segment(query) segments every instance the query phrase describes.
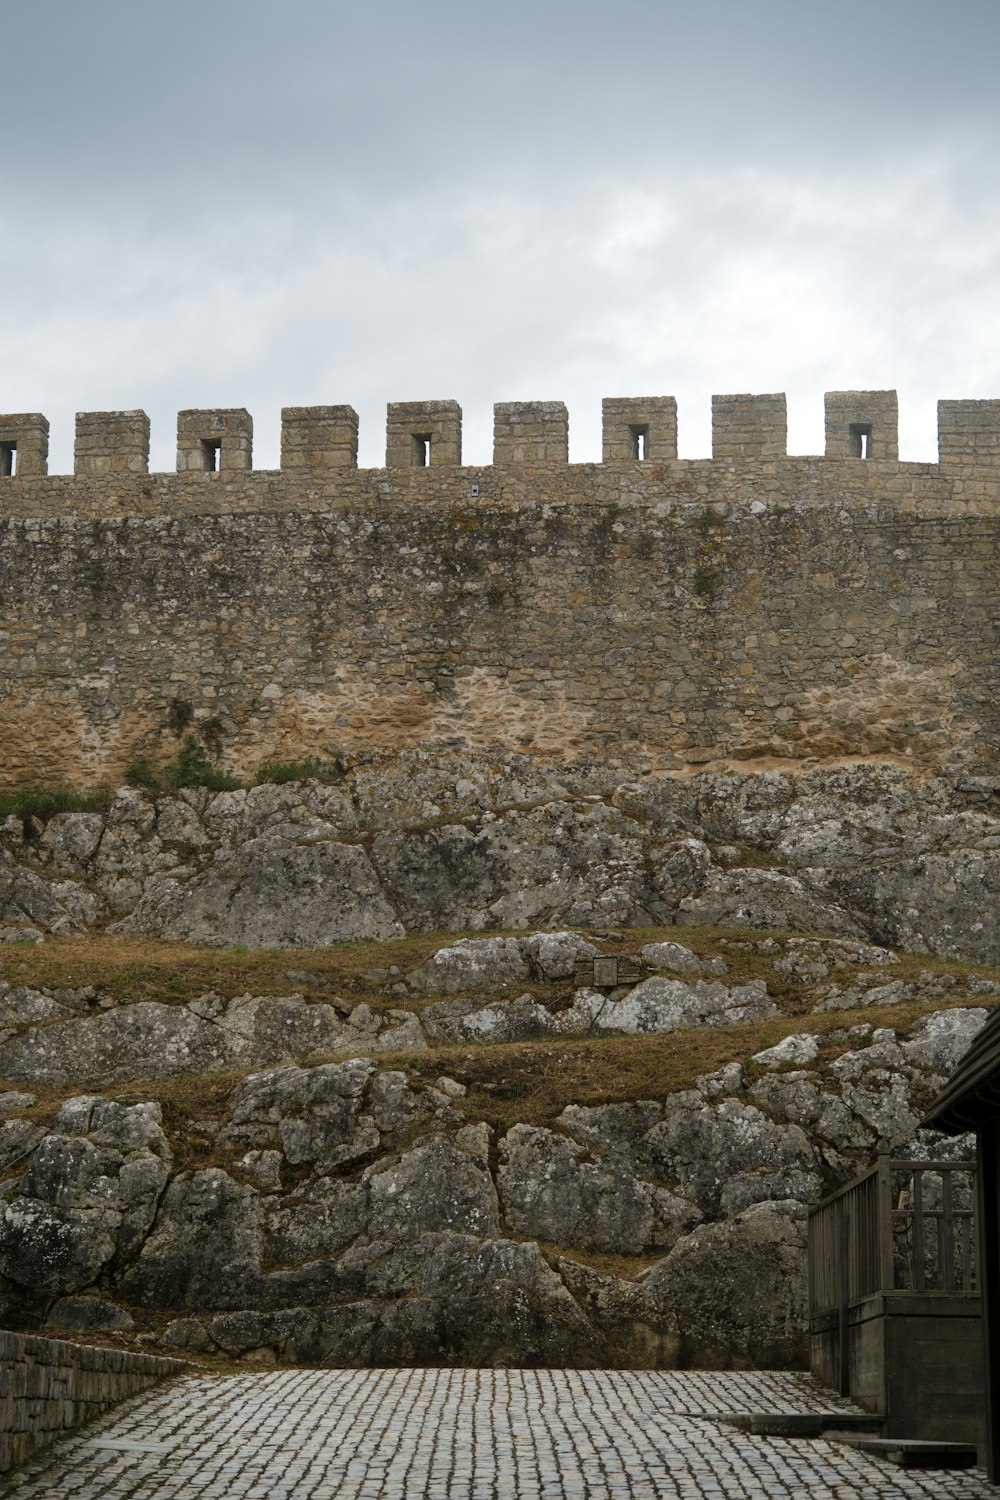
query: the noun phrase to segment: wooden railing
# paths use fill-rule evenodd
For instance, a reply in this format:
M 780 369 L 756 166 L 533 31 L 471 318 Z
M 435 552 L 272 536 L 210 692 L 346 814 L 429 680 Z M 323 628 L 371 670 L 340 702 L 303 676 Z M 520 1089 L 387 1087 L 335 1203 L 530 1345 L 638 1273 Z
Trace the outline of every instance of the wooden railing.
M 879 1292 L 972 1292 L 976 1290 L 975 1221 L 975 1162 L 965 1161 L 899 1161 L 882 1152 L 875 1167 L 825 1198 L 809 1215 L 809 1303 L 812 1316 L 851 1304 Z
M 838 1312 L 841 1358 L 846 1361 L 848 1307 L 876 1293 L 904 1291 L 912 1294 L 977 1292 L 974 1161 L 916 1161 L 892 1159 L 888 1153 L 880 1153 L 875 1168 L 841 1187 L 810 1212 L 808 1244 L 811 1317 Z

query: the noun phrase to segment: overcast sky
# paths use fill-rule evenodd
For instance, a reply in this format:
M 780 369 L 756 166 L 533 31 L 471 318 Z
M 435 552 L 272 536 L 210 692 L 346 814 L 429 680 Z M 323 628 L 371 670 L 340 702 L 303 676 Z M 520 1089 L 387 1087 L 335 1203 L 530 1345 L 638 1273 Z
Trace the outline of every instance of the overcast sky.
M 361 463 L 382 463 L 386 401 L 455 398 L 464 406 L 466 461 L 489 462 L 494 400 L 562 399 L 569 405 L 572 460 L 599 458 L 602 395 L 676 394 L 682 456 L 708 456 L 711 392 L 786 390 L 791 451 L 821 452 L 824 389 L 897 387 L 903 458 L 934 459 L 937 398 L 1000 395 L 1000 10 L 997 0 L 845 0 L 835 7 L 804 0 L 507 0 L 356 0 L 3 0 L 0 411 L 43 410 L 52 422 L 52 471 L 70 470 L 74 411 L 142 406 L 153 419 L 152 467 L 173 469 L 175 410 L 189 406 L 248 406 L 255 420 L 255 465 L 276 466 L 281 405 L 350 402 L 361 414 Z

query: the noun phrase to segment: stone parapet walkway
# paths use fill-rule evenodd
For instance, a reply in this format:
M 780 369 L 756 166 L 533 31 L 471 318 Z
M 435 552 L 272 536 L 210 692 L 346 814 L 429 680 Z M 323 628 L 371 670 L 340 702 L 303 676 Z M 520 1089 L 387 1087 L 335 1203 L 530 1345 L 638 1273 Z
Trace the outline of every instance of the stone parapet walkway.
M 713 1419 L 713 1414 L 761 1411 L 817 1412 L 853 1409 L 802 1375 L 761 1373 L 474 1370 L 294 1370 L 261 1374 L 185 1378 L 134 1399 L 85 1432 L 63 1441 L 0 1489 L 3 1500 L 321 1500 L 616 1500 L 674 1497 L 678 1500 L 957 1500 L 990 1500 L 998 1494 L 979 1469 L 956 1472 L 901 1470 L 825 1440 L 766 1439 L 749 1436 Z

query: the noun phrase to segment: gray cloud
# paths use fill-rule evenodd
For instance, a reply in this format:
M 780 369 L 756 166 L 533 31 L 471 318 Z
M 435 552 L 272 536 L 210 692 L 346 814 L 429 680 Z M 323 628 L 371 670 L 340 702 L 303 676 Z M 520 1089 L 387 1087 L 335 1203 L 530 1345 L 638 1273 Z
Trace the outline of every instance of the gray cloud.
M 792 449 L 819 450 L 823 388 L 897 385 L 905 457 L 934 457 L 933 405 L 938 396 L 1000 394 L 1000 357 L 994 351 L 1000 264 L 995 83 L 1000 14 L 992 0 L 957 2 L 946 15 L 922 0 L 847 1 L 834 14 L 776 0 L 689 5 L 623 0 L 612 12 L 587 0 L 517 0 L 500 11 L 441 0 L 419 7 L 375 0 L 362 7 L 308 0 L 176 0 L 169 6 L 136 6 L 132 0 L 18 0 L 4 8 L 7 66 L 0 118 L 8 142 L 0 273 L 6 291 L 0 366 L 0 409 L 44 409 L 53 421 L 53 467 L 70 467 L 74 409 L 143 405 L 154 419 L 154 465 L 171 468 L 173 412 L 186 405 L 248 405 L 256 418 L 258 464 L 275 464 L 281 404 L 349 400 L 362 414 L 362 462 L 379 463 L 386 400 L 454 396 L 464 403 L 469 461 L 489 461 L 492 401 L 536 396 L 570 403 L 572 457 L 598 457 L 601 395 L 666 391 L 680 397 L 682 452 L 706 454 L 712 390 L 787 389 Z

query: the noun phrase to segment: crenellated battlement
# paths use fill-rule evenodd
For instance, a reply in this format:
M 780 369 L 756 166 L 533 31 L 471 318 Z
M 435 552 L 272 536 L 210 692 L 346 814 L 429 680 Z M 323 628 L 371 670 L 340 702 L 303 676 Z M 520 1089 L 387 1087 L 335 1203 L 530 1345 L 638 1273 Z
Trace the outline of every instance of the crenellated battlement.
M 331 747 L 491 746 L 675 772 L 710 763 L 780 762 L 890 756 L 914 767 L 945 766 L 992 774 L 1000 751 L 1000 564 L 1000 399 L 940 402 L 938 463 L 899 462 L 897 393 L 866 390 L 826 393 L 824 454 L 789 455 L 784 394 L 729 394 L 712 399 L 713 457 L 679 459 L 677 402 L 670 395 L 605 399 L 601 462 L 569 463 L 569 412 L 561 401 L 502 402 L 495 407 L 493 464 L 463 463 L 461 406 L 450 400 L 393 403 L 387 409 L 385 466 L 358 466 L 359 415 L 347 404 L 283 408 L 280 469 L 253 469 L 253 419 L 245 408 L 181 411 L 177 421 L 177 472 L 149 473 L 150 423 L 142 410 L 78 414 L 73 475 L 46 475 L 50 425 L 38 412 L 0 416 L 0 706 L 0 784 L 114 784 L 135 756 L 169 762 L 188 733 L 238 775 L 251 775 L 262 760 L 328 758 Z
M 712 460 L 715 464 L 741 465 L 805 457 L 788 455 L 786 397 L 780 393 L 716 395 L 712 399 Z M 868 390 L 825 393 L 825 459 L 899 464 L 897 392 Z M 385 468 L 392 471 L 462 467 L 462 409 L 455 400 L 392 403 L 387 407 Z M 348 405 L 282 408 L 281 471 L 317 477 L 358 467 L 358 414 Z M 603 402 L 602 463 L 657 466 L 678 461 L 677 402 L 672 396 L 606 398 Z M 561 401 L 503 402 L 494 406 L 493 466 L 499 469 L 568 465 L 569 413 Z M 252 470 L 253 420 L 248 411 L 241 409 L 183 409 L 177 419 L 177 473 L 231 476 Z M 143 410 L 77 413 L 74 455 L 74 476 L 93 478 L 148 474 L 150 422 Z M 938 403 L 939 468 L 943 471 L 1000 467 L 1000 400 L 945 400 Z M 40 413 L 0 414 L 0 479 L 36 478 L 47 475 L 49 423 Z

